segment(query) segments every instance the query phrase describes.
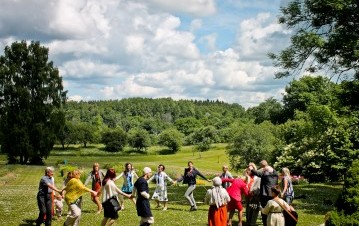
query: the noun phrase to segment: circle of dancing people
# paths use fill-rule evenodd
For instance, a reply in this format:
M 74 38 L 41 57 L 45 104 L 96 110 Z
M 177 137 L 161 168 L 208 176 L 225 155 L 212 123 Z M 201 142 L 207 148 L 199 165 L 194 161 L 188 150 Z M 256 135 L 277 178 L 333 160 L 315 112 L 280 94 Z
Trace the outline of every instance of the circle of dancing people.
M 46 167 L 45 174 L 40 180 L 37 198 L 39 213 L 36 223 L 37 226 L 43 224 L 50 225 L 54 214 L 60 219 L 62 218 L 64 202 L 68 205 L 68 211 L 66 219 L 63 225 L 80 225 L 82 196 L 86 193 L 91 193 L 91 199 L 97 206 L 96 214 L 103 212 L 103 218 L 100 226 L 109 226 L 114 224 L 119 217 L 118 211 L 125 209 L 124 198 L 131 200 L 135 205 L 137 214 L 140 218 L 139 226 L 148 226 L 154 223 L 154 219 L 150 205 L 150 198 L 156 202 L 156 209 L 168 210 L 167 182 L 175 185 L 180 182 L 188 186 L 184 194 L 185 198 L 190 206 L 189 211 L 196 211 L 198 207 L 194 195 L 197 183 L 197 175 L 214 185 L 207 190 L 204 199 L 209 206 L 208 213 L 208 226 L 232 226 L 234 214 L 238 211 L 238 226 L 243 226 L 243 211 L 245 210 L 245 225 L 252 226 L 257 225 L 257 219 L 260 213 L 263 226 L 285 226 L 283 211 L 293 211 L 292 203 L 294 196 L 293 186 L 288 168 L 283 168 L 281 172 L 282 177 L 281 186 L 278 185 L 279 174 L 265 160 L 261 160 L 259 170 L 254 163 L 249 163 L 242 176 L 234 178 L 225 164 L 222 168 L 223 172 L 211 180 L 205 177 L 199 170 L 195 168 L 192 161 L 188 162 L 183 174 L 178 179 L 172 179 L 165 172 L 166 167 L 162 164 L 158 165 L 157 170 L 153 173 L 150 167 L 144 167 L 140 178 L 136 173 L 131 163 L 126 163 L 123 171 L 117 175 L 114 168 L 109 168 L 105 173 L 96 162 L 93 167 L 84 184 L 80 181 L 81 172 L 77 169 L 68 173 L 62 189 L 58 189 L 55 185 L 53 177 L 54 167 Z M 155 189 L 151 198 L 149 188 L 149 182 L 155 182 Z M 124 180 L 120 189 L 115 183 L 120 178 Z M 242 204 L 242 197 L 245 197 L 245 208 Z M 85 186 L 91 182 L 91 189 Z

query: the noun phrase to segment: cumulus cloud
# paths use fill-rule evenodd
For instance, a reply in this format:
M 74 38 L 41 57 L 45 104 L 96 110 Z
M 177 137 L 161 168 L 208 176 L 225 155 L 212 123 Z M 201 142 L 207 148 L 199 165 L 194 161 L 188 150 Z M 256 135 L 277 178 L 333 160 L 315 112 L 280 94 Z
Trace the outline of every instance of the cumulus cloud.
M 162 0 L 142 0 L 146 3 L 162 10 L 164 10 L 176 13 L 182 12 L 183 13 L 187 13 L 196 16 L 208 16 L 214 14 L 216 11 L 216 7 L 215 0 L 195 0 L 197 1 L 189 0 L 174 1 Z
M 236 102 L 246 107 L 253 106 L 272 96 L 279 97 L 285 84 L 283 80 L 273 80 L 275 69 L 267 58 L 267 53 L 271 51 L 275 52 L 288 42 L 288 32 L 276 22 L 276 15 L 259 6 L 253 15 L 243 20 L 243 15 L 248 11 L 238 11 L 250 7 L 245 0 L 236 1 L 226 0 L 217 5 L 214 0 L 189 1 L 143 0 L 58 0 L 32 0 L 24 1 L 4 0 L 0 11 L 0 47 L 21 39 L 38 40 L 50 49 L 50 57 L 58 67 L 71 100 L 114 99 L 139 96 L 148 97 L 171 97 L 175 99 L 217 99 L 232 103 Z M 253 4 L 270 4 L 264 0 L 254 0 Z M 280 0 L 276 0 L 279 9 Z M 222 44 L 225 37 L 227 44 Z

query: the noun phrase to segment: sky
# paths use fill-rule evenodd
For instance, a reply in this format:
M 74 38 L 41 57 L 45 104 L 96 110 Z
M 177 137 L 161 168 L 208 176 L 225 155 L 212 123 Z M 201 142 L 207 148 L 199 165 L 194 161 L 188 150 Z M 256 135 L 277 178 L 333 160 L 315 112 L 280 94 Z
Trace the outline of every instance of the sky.
M 271 97 L 281 100 L 290 79 L 274 79 L 275 72 L 279 70 L 267 56 L 269 52 L 277 53 L 290 44 L 291 31 L 277 22 L 280 14 L 280 7 L 285 5 L 288 0 L 111 0 L 0 0 L 0 54 L 3 55 L 4 48 L 14 42 L 23 40 L 36 41 L 49 49 L 49 58 L 59 70 L 69 100 L 109 100 L 136 97 L 156 98 L 169 97 L 173 99 L 219 100 L 229 103 L 237 103 L 246 108 L 255 106 Z

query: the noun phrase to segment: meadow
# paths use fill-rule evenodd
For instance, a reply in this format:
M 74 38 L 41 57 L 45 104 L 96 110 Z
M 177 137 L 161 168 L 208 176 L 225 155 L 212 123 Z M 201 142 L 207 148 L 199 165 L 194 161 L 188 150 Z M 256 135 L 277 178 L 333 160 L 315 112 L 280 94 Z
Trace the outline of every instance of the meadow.
M 151 147 L 147 154 L 142 154 L 133 152 L 119 153 L 106 153 L 101 151 L 101 147 L 94 146 L 84 149 L 79 146 L 71 147 L 65 151 L 60 148 L 55 148 L 51 155 L 45 162 L 47 166 L 55 166 L 55 184 L 61 188 L 63 178 L 60 174 L 60 163 L 64 161 L 68 164 L 75 165 L 81 169 L 87 174 L 91 169 L 93 162 L 99 162 L 101 166 L 115 166 L 118 172 L 126 162 L 132 162 L 139 174 L 143 166 L 150 166 L 154 171 L 159 163 L 166 165 L 166 172 L 173 178 L 181 175 L 189 160 L 193 161 L 196 168 L 210 178 L 221 172 L 221 166 L 228 163 L 224 144 L 217 144 L 206 152 L 198 153 L 191 147 L 184 147 L 179 153 L 168 155 L 164 154 L 160 147 Z M 6 156 L 0 154 L 0 213 L 1 225 L 12 226 L 18 226 L 34 225 L 38 214 L 36 199 L 39 180 L 44 173 L 44 166 L 6 165 Z M 167 212 L 155 208 L 155 203 L 151 202 L 152 209 L 155 220 L 155 225 L 162 226 L 187 226 L 191 225 L 202 226 L 207 225 L 207 214 L 208 206 L 203 203 L 204 194 L 212 184 L 201 180 L 195 191 L 195 198 L 198 203 L 199 211 L 189 212 L 189 207 L 183 195 L 187 186 L 180 184 L 168 187 L 169 203 Z M 298 226 L 314 226 L 322 224 L 326 213 L 334 208 L 333 204 L 341 190 L 342 184 L 300 184 L 294 186 L 296 195 L 305 195 L 307 198 L 295 199 L 294 204 L 299 216 Z M 86 226 L 99 225 L 104 214 L 95 214 L 96 206 L 90 199 L 90 194 L 84 194 L 81 224 Z M 120 216 L 115 225 L 137 226 L 139 221 L 134 205 L 130 201 L 125 200 L 125 209 L 120 211 Z M 52 225 L 57 226 L 62 225 L 67 216 L 63 215 L 62 219 L 54 219 Z M 234 216 L 234 226 L 237 222 L 238 217 Z M 123 182 L 119 181 L 116 185 L 121 186 Z M 151 194 L 155 187 L 151 184 Z M 231 171 L 235 175 L 241 175 L 239 173 Z M 260 218 L 257 222 L 260 226 Z

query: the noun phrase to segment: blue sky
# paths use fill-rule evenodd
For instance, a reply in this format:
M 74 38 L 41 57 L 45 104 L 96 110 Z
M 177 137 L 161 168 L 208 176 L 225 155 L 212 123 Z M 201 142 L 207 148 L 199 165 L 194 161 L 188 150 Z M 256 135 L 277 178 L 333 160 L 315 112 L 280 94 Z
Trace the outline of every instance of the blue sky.
M 152 98 L 169 97 L 176 99 L 221 100 L 230 103 L 238 103 L 245 107 L 255 106 L 272 96 L 280 100 L 289 79 L 274 80 L 274 74 L 277 70 L 267 56 L 268 52 L 277 52 L 289 45 L 291 32 L 277 22 L 280 7 L 286 4 L 287 0 L 184 0 L 178 1 L 160 0 L 2 0 L 0 11 L 0 53 L 3 54 L 4 47 L 15 41 L 34 40 L 49 48 L 50 58 L 59 69 L 70 100 L 103 100 L 133 97 L 145 97 Z

